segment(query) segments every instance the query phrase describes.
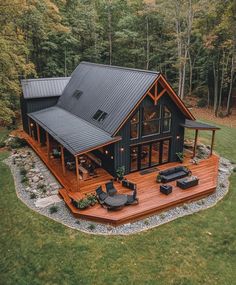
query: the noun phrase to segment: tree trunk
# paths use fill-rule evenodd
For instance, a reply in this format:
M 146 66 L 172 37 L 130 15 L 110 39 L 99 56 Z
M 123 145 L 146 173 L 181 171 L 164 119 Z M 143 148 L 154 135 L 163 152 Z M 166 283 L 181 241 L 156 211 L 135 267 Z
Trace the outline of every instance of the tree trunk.
M 149 33 L 149 25 L 148 16 L 146 16 L 146 67 L 147 71 L 149 69 L 150 53 L 150 48 Z
M 111 4 L 112 6 L 111 0 L 109 0 L 108 16 L 108 27 L 109 31 L 108 32 L 109 48 L 109 64 L 112 65 L 112 23 L 111 8 Z
M 215 65 L 215 62 L 213 62 L 213 66 L 214 82 L 214 111 L 216 117 L 217 115 L 217 111 L 218 95 L 218 72 Z
M 234 54 L 232 55 L 231 68 L 231 72 L 230 85 L 228 94 L 227 101 L 226 112 L 228 116 L 230 113 L 230 105 L 232 93 L 233 80 L 234 74 Z

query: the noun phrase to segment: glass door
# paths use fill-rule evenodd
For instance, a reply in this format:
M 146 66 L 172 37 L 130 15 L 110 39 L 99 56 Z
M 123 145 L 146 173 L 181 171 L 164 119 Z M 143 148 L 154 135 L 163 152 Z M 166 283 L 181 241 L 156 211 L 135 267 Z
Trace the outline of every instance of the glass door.
M 151 142 L 133 146 L 131 146 L 130 151 L 130 170 L 131 172 L 140 170 L 152 167 L 161 164 L 169 162 L 170 144 L 170 139 L 166 140 Z
M 150 144 L 144 144 L 146 145 L 141 145 L 140 153 L 139 157 L 140 161 L 140 169 L 142 169 L 150 167 Z
M 151 144 L 151 161 L 150 166 L 154 166 L 160 164 L 160 142 L 155 142 Z
M 134 146 L 130 148 L 130 170 L 131 172 L 139 170 L 138 169 L 138 146 Z
M 169 162 L 169 158 L 170 146 L 170 140 L 163 140 L 162 143 L 162 159 L 161 163 L 165 163 Z

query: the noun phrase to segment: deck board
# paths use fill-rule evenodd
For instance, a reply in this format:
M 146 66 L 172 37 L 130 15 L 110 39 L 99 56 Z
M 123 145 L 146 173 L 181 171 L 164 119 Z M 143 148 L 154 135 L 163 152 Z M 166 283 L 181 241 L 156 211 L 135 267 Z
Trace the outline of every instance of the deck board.
M 22 135 L 58 180 L 64 188 L 59 191 L 65 202 L 75 216 L 81 218 L 117 225 L 127 222 L 134 221 L 178 205 L 207 196 L 215 191 L 217 182 L 219 157 L 214 154 L 209 158 L 202 161 L 197 165 L 193 165 L 188 157 L 182 165 L 188 166 L 191 170 L 193 175 L 198 176 L 199 180 L 199 185 L 190 188 L 186 190 L 182 190 L 176 186 L 176 182 L 169 182 L 173 187 L 173 192 L 167 196 L 159 192 L 159 184 L 156 183 L 156 177 L 159 171 L 154 172 L 142 175 L 138 172 L 132 173 L 126 176 L 127 180 L 137 183 L 138 188 L 137 193 L 139 200 L 139 204 L 125 207 L 118 211 L 109 211 L 103 208 L 98 204 L 86 210 L 78 210 L 70 203 L 70 197 L 76 199 L 80 199 L 84 197 L 86 193 L 93 193 L 98 185 L 102 185 L 105 189 L 105 184 L 113 177 L 100 167 L 98 170 L 98 177 L 85 181 L 80 181 L 80 191 L 76 192 L 77 186 L 76 174 L 71 171 L 66 170 L 65 176 L 62 175 L 62 168 L 60 159 L 52 159 L 48 160 L 45 146 L 40 148 L 39 144 L 26 134 L 24 132 Z M 119 193 L 129 194 L 131 191 L 122 187 L 120 183 L 114 182 L 115 186 Z M 160 171 L 181 164 L 174 162 L 163 165 L 157 167 Z

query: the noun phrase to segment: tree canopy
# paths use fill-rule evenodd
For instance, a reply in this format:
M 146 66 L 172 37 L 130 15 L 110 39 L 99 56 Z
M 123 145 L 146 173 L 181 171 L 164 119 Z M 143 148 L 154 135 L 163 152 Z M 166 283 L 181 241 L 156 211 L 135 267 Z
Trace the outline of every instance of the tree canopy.
M 94 62 L 161 71 L 172 84 L 178 95 L 184 100 L 190 96 L 198 97 L 199 105 L 212 105 L 217 116 L 224 107 L 228 115 L 230 111 L 232 94 L 235 84 L 236 56 L 236 2 L 232 0 L 136 0 L 14 0 L 6 1 L 0 0 L 0 94 L 0 124 L 11 124 L 19 107 L 20 83 L 20 78 L 64 76 L 68 76 L 82 60 Z

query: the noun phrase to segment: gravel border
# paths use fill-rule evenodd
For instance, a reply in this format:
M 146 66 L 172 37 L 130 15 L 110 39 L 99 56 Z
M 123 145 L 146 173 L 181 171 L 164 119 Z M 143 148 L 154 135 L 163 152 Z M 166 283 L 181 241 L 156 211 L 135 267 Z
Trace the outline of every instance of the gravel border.
M 5 164 L 9 166 L 14 179 L 15 188 L 17 196 L 23 203 L 36 212 L 62 224 L 68 227 L 85 233 L 99 235 L 129 235 L 145 231 L 159 226 L 165 224 L 178 218 L 196 213 L 214 206 L 218 202 L 228 193 L 229 187 L 229 181 L 228 179 L 232 172 L 234 167 L 229 160 L 221 157 L 220 162 L 218 176 L 218 184 L 215 192 L 207 197 L 200 200 L 182 205 L 141 220 L 131 223 L 129 223 L 115 227 L 111 225 L 103 224 L 76 218 L 73 216 L 65 204 L 63 200 L 55 204 L 57 212 L 51 213 L 50 212 L 52 205 L 44 208 L 36 208 L 34 203 L 36 199 L 30 199 L 29 193 L 25 190 L 25 186 L 21 182 L 21 176 L 19 172 L 19 168 L 12 162 L 11 155 L 6 159 L 4 160 Z

